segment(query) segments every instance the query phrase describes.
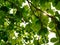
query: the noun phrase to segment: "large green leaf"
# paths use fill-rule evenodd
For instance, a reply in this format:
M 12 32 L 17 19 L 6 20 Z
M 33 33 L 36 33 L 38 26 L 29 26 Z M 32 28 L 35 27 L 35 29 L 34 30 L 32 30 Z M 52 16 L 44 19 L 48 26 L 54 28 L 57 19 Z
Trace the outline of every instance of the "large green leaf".
M 55 28 L 55 24 L 51 21 L 49 24 L 49 29 L 50 27 L 53 31 Z
M 60 0 L 53 0 L 52 3 L 55 8 L 56 6 L 56 9 L 60 10 L 60 5 L 59 7 L 60 3 Z
M 50 42 L 51 41 L 52 42 L 56 42 L 57 40 L 57 38 L 51 38 Z
M 44 25 L 47 26 L 49 20 L 47 16 L 43 15 L 42 15 L 41 19 L 42 18 L 41 20 Z
M 60 3 L 59 1 L 57 5 L 56 4 L 56 9 L 60 10 L 60 5 L 59 7 Z
M 60 42 L 57 42 L 53 45 L 58 45 L 56 44 L 60 45 Z

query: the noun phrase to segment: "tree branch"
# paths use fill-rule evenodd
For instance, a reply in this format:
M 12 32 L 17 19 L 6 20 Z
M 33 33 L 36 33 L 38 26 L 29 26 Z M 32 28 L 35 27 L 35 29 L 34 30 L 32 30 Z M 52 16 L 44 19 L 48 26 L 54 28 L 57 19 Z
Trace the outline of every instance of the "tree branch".
M 41 12 L 46 14 L 48 17 L 53 18 L 54 18 L 54 16 L 50 16 L 47 12 L 45 12 L 38 8 L 30 2 L 27 0 L 27 2 L 31 4 L 35 9 Z
M 35 9 L 41 12 L 46 14 L 46 16 L 50 17 L 56 25 L 59 21 L 56 21 L 58 20 L 54 17 L 56 16 L 52 16 L 50 15 L 46 12 L 45 12 L 38 8 L 30 2 L 28 1 L 30 0 L 27 0 L 28 3 L 32 5 Z M 56 30 L 60 38 L 60 34 L 56 28 Z M 36 16 L 36 15 L 35 14 L 35 16 Z M 38 17 L 38 16 L 37 15 L 37 17 Z
M 29 6 L 31 5 L 30 4 L 37 10 L 41 12 L 46 14 L 46 16 L 50 17 L 52 19 L 56 20 L 56 18 L 55 17 L 50 15 L 46 12 L 45 12 L 38 8 L 30 2 L 27 0 L 28 4 L 29 2 Z M 19 5 L 9 0 L 7 0 L 8 2 L 14 5 L 17 9 L 18 10 L 20 10 L 20 7 L 18 6 Z M 38 19 L 40 17 L 36 16 L 34 12 L 30 6 L 31 9 L 34 14 Z M 56 30 L 59 36 L 60 36 L 59 32 Z

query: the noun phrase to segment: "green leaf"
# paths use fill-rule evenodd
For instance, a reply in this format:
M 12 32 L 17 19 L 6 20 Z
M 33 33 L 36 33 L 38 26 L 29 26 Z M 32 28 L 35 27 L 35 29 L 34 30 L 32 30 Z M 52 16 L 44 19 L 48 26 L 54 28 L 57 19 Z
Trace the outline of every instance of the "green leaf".
M 37 22 L 32 22 L 31 28 L 33 31 L 37 33 L 41 28 L 41 25 L 39 20 L 34 20 Z
M 42 27 L 38 32 L 38 34 L 44 36 L 46 33 L 48 36 L 48 31 L 46 27 Z
M 35 40 L 34 38 L 34 45 L 40 45 L 39 40 Z
M 59 10 L 60 10 L 60 2 L 58 2 L 57 6 L 56 4 L 56 9 Z
M 51 14 L 53 17 L 54 15 L 54 11 L 50 9 L 47 9 L 47 12 Z
M 55 29 L 55 25 L 52 21 L 49 23 L 49 27 L 53 30 Z
M 57 42 L 53 45 L 58 45 L 56 44 L 60 45 L 60 42 Z
M 7 12 L 9 11 L 9 8 L 5 6 L 1 6 L 0 10 Z
M 42 18 L 41 20 L 44 25 L 47 26 L 49 20 L 47 16 L 43 15 L 42 15 L 41 19 Z
M 2 39 L 6 42 L 8 39 L 8 35 L 6 30 L 2 29 L 0 31 L 0 41 Z
M 52 42 L 56 42 L 57 40 L 57 38 L 51 38 L 50 42 L 51 41 Z
M 54 7 L 56 7 L 57 10 L 60 10 L 60 5 L 59 7 L 60 3 L 60 0 L 53 0 L 52 3 Z
M 55 15 L 56 19 L 60 22 L 60 15 L 56 10 Z

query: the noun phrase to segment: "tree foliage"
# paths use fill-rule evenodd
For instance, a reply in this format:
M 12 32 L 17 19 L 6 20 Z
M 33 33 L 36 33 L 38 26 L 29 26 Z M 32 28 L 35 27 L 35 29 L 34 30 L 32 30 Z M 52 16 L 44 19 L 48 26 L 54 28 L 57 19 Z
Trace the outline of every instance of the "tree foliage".
M 51 7 L 52 4 L 56 9 L 56 10 L 60 10 L 60 0 L 0 0 L 0 45 L 24 45 L 22 44 L 29 45 L 35 45 L 48 44 L 49 40 L 48 34 L 49 36 L 49 31 L 54 32 L 56 34 L 56 38 L 52 38 L 50 41 L 54 43 L 55 42 L 57 42 L 53 45 L 58 45 L 56 44 L 60 45 L 60 13 L 59 15 L 58 11 L 54 11 Z M 49 19 L 50 17 L 51 21 L 49 23 Z M 46 27 L 48 27 L 52 30 L 50 30 Z M 27 3 L 26 5 L 24 4 Z

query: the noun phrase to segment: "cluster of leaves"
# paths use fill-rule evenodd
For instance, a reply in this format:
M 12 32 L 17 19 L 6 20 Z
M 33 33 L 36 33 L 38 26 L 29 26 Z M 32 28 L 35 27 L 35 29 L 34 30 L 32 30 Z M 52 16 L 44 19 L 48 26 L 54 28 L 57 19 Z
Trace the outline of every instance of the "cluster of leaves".
M 54 43 L 55 41 L 55 45 L 58 45 L 56 44 L 60 45 L 60 17 L 59 13 L 52 10 L 51 7 L 51 2 L 53 6 L 58 10 L 60 10 L 60 0 L 0 0 L 0 45 L 24 45 L 22 44 L 31 45 L 37 45 L 46 44 L 50 41 L 48 41 L 49 37 L 48 39 L 49 32 L 47 28 L 47 27 L 51 28 L 51 31 L 56 33 L 56 37 L 58 38 L 52 38 L 51 41 L 52 42 Z M 28 5 L 24 5 L 23 7 L 23 3 L 26 3 L 27 1 Z M 51 18 L 51 22 L 49 22 L 49 18 Z M 10 14 L 11 10 L 13 10 L 12 13 L 11 12 Z M 47 13 L 43 12 L 45 11 L 49 13 Z M 24 25 L 21 24 L 24 23 Z M 49 15 L 50 14 L 52 15 Z M 24 26 L 25 25 L 27 26 Z

